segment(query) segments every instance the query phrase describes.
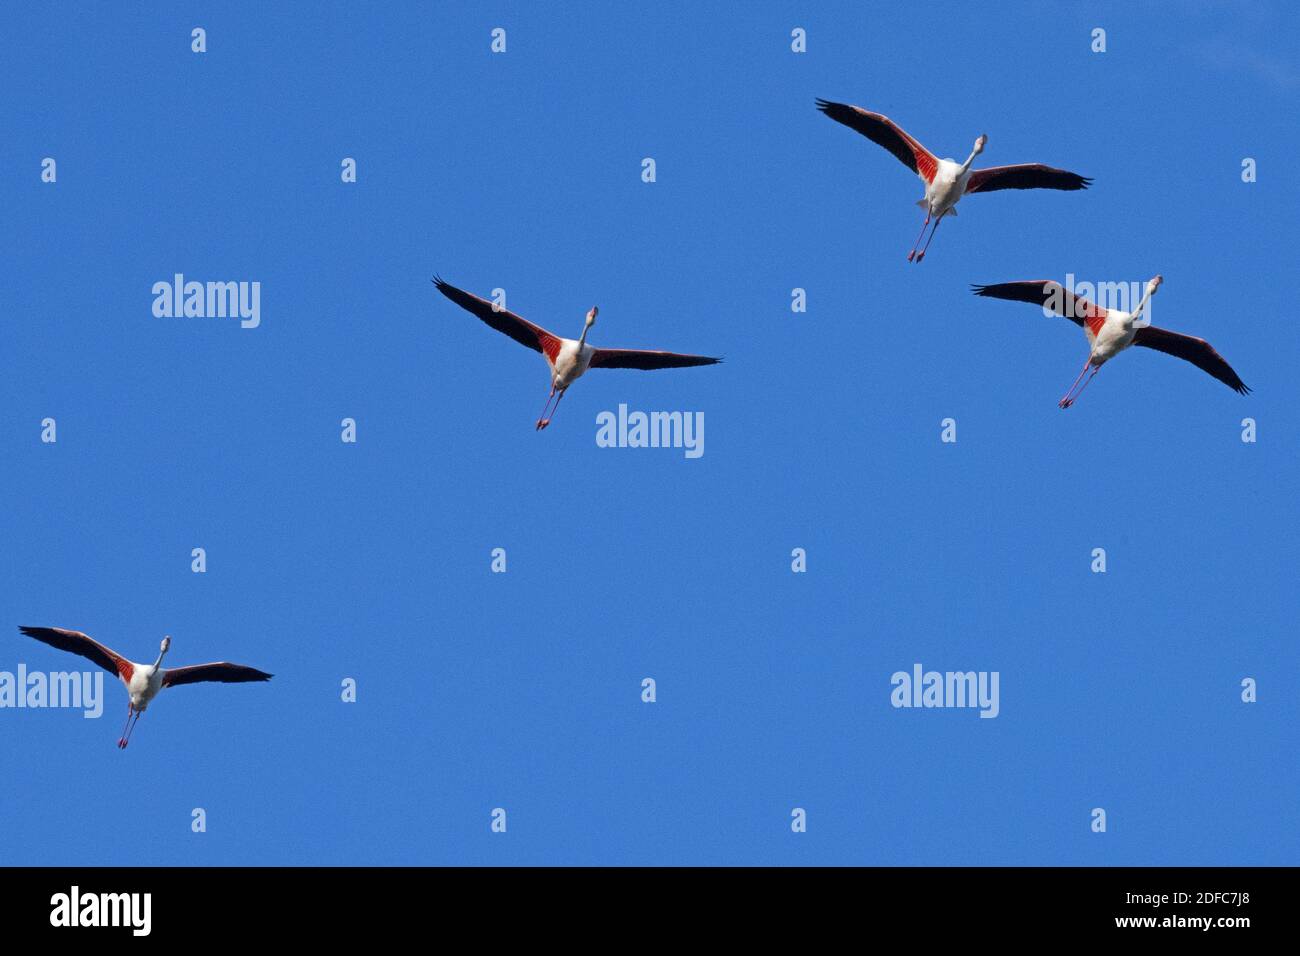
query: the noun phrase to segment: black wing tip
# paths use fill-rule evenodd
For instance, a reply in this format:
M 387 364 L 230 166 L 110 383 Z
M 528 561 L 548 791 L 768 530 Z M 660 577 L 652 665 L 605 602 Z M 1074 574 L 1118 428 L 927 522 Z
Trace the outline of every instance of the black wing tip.
M 45 627 L 25 626 L 19 626 L 19 629 L 22 634 L 32 637 L 36 637 L 43 632 L 52 630 L 52 628 Z
M 1078 176 L 1079 184 L 1076 188 L 1078 189 L 1085 190 L 1089 188 L 1095 180 L 1091 177 Z
M 1239 380 L 1237 384 L 1232 386 L 1237 393 L 1244 396 L 1249 394 L 1254 390 Z
M 1052 279 L 1041 280 L 1015 280 L 984 285 L 972 284 L 970 288 L 972 293 L 977 296 L 995 298 L 1012 301 L 1037 302 L 1042 294 L 1058 283 Z M 1034 298 L 1029 298 L 1029 289 L 1037 286 L 1037 293 Z

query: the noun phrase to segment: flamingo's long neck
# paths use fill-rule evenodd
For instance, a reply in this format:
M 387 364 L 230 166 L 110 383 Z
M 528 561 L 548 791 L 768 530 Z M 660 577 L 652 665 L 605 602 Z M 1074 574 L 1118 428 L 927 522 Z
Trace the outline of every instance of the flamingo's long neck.
M 167 651 L 164 649 L 160 649 L 160 652 L 153 666 L 155 671 L 160 667 L 163 660 L 164 656 Z
M 592 323 L 589 321 L 584 324 L 582 332 L 578 341 L 578 348 L 581 352 L 584 342 Z
M 968 172 L 975 159 L 979 154 L 979 150 L 973 149 L 965 162 L 961 166 L 959 175 L 963 175 Z
M 1141 316 L 1144 308 L 1151 297 L 1152 292 L 1148 286 L 1132 314 L 1132 320 L 1135 321 Z

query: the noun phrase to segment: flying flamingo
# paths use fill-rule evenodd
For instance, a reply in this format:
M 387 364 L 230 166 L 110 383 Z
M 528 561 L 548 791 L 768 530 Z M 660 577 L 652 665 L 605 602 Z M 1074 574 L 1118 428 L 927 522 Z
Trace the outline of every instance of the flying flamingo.
M 543 355 L 551 371 L 551 390 L 535 429 L 540 430 L 548 426 L 557 408 L 569 386 L 590 368 L 615 368 L 654 369 L 708 365 L 720 363 L 720 358 L 660 351 L 594 348 L 585 341 L 599 311 L 594 305 L 587 314 L 581 335 L 577 340 L 560 337 L 495 304 L 452 286 L 436 277 L 434 282 L 438 290 L 453 302 L 474 314 L 489 326 Z
M 119 676 L 129 692 L 128 715 L 118 747 L 125 749 L 139 717 L 162 688 L 207 681 L 230 682 L 268 681 L 272 675 L 250 667 L 224 662 L 217 662 L 163 670 L 161 663 L 170 646 L 170 636 L 165 636 L 161 643 L 158 658 L 152 665 L 130 661 L 81 632 L 59 628 L 21 626 L 20 632 L 56 648 L 78 654 Z
M 1069 319 L 1083 328 L 1090 348 L 1089 356 L 1074 383 L 1058 404 L 1063 409 L 1071 406 L 1104 363 L 1131 345 L 1154 349 L 1190 362 L 1243 395 L 1251 391 L 1222 357 L 1205 340 L 1137 322 L 1150 297 L 1154 295 L 1164 279 L 1158 274 L 1147 283 L 1144 294 L 1132 313 L 1105 309 L 1069 292 L 1058 283 L 1050 280 L 1021 281 L 971 287 L 976 295 L 1037 304 Z
M 916 203 L 927 211 L 919 236 L 906 259 L 921 263 L 943 217 L 957 214 L 956 205 L 965 194 L 1006 189 L 1048 188 L 1068 191 L 1086 189 L 1092 180 L 1074 173 L 1037 163 L 994 167 L 971 171 L 971 165 L 987 144 L 987 135 L 980 135 L 966 161 L 960 164 L 951 159 L 939 159 L 886 116 L 857 107 L 818 99 L 817 108 L 834 120 L 853 129 L 885 148 L 921 178 L 925 185 L 925 197 Z M 934 223 L 929 238 L 918 253 L 917 249 L 933 217 Z

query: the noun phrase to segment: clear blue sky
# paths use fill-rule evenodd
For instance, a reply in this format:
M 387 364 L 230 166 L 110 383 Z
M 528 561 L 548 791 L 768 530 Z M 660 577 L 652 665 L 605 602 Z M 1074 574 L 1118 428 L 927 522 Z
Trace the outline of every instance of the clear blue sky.
M 355 5 L 279 13 L 255 4 L 11 8 L 0 36 L 5 269 L 0 330 L 0 669 L 73 669 L 84 663 L 18 635 L 18 624 L 76 627 L 141 660 L 171 633 L 173 665 L 226 658 L 275 672 L 270 685 L 178 687 L 155 701 L 125 754 L 114 748 L 126 697 L 114 684 L 101 721 L 63 710 L 0 710 L 0 862 L 23 864 L 815 863 L 836 864 L 1296 864 L 1295 826 L 1298 328 L 1293 301 L 1298 17 L 1291 4 L 1078 4 L 943 5 L 923 21 L 905 7 L 855 3 L 631 6 Z M 1087 352 L 1078 329 L 1025 305 L 972 298 L 968 284 L 1066 275 L 1094 280 L 1164 278 L 1156 323 L 1207 337 L 1256 391 L 1244 399 L 1184 362 L 1134 349 L 1107 366 L 1071 411 L 1055 407 Z M 818 95 L 886 112 L 940 155 L 963 159 L 979 132 L 990 136 L 985 165 L 1043 160 L 1096 178 L 1088 193 L 1006 192 L 969 198 L 918 268 L 903 261 L 919 223 L 920 183 L 887 153 L 815 111 Z M 543 362 L 435 294 L 433 273 L 482 295 L 503 286 L 515 311 L 568 336 L 597 303 L 596 344 L 721 353 L 717 368 L 594 372 L 574 386 L 549 431 L 532 430 L 548 386 Z M 152 316 L 151 285 L 174 275 L 262 283 L 261 326 Z M 999 671 L 1001 714 L 891 708 L 889 676 L 920 661 L 927 669 Z M 705 412 L 706 454 L 596 447 L 596 415 L 618 407 Z M 508 833 L 488 832 L 493 807 L 508 809 Z M 508 573 L 489 573 L 492 548 L 507 548 Z M 808 833 L 790 833 L 791 808 L 808 810 Z M 1089 832 L 1091 808 L 1107 809 L 1108 833 Z M 58 444 L 39 442 L 42 418 L 57 419 Z M 190 573 L 191 548 L 207 549 L 208 573 Z M 1259 703 L 1239 701 L 1242 678 L 1258 680 Z M 358 680 L 358 703 L 339 702 L 342 678 Z M 208 53 L 190 52 L 192 27 L 207 28 Z M 339 441 L 341 418 L 359 422 L 355 446 Z M 792 28 L 808 30 L 808 53 L 789 51 Z M 658 703 L 640 702 L 641 678 L 658 681 Z M 792 288 L 807 289 L 808 313 L 790 312 Z M 1239 440 L 1244 416 L 1258 420 L 1258 443 Z M 207 810 L 208 833 L 190 833 L 192 808 Z M 358 159 L 358 183 L 339 182 L 346 156 Z M 44 156 L 57 159 L 57 183 L 39 182 Z M 807 548 L 808 573 L 790 572 L 794 547 Z M 1258 183 L 1241 182 L 1242 158 L 1258 160 Z M 945 417 L 958 420 L 957 444 L 939 442 Z M 496 26 L 507 29 L 507 53 L 488 52 Z M 1089 572 L 1095 547 L 1107 549 L 1107 574 Z M 1107 53 L 1089 50 L 1096 26 L 1107 29 Z M 645 156 L 657 160 L 657 183 L 640 181 Z

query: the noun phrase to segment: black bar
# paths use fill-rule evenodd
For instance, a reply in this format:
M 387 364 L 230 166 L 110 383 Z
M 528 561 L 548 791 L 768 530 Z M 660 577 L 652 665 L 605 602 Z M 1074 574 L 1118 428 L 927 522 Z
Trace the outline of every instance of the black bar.
M 919 941 L 1117 937 L 1181 940 L 1196 936 L 1230 944 L 1257 931 L 1285 931 L 1296 870 L 1286 868 L 572 868 L 339 868 L 17 868 L 0 871 L 0 919 L 8 934 L 94 939 L 127 938 L 144 929 L 145 897 L 102 899 L 99 894 L 148 894 L 148 937 L 173 941 L 246 942 L 263 932 L 328 943 L 405 933 L 427 935 L 431 927 L 490 930 L 493 941 L 518 931 L 525 941 L 543 942 L 539 927 L 568 926 L 578 939 L 599 925 L 623 921 L 629 942 L 644 932 L 668 942 L 663 933 L 705 925 L 758 941 L 779 930 L 823 932 L 841 927 L 868 939 L 876 929 L 912 927 Z M 118 916 L 117 927 L 55 926 L 52 921 L 72 922 L 73 886 L 77 887 L 77 920 Z

